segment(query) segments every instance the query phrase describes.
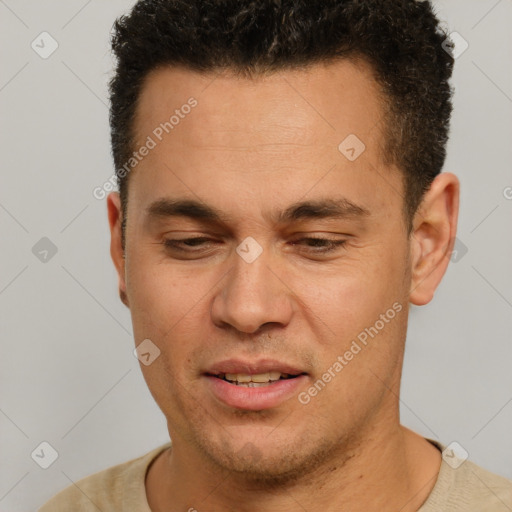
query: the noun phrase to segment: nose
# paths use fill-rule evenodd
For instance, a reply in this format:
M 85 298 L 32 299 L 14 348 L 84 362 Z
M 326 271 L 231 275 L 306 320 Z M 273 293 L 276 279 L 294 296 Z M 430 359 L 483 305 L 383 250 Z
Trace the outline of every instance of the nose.
M 267 256 L 268 251 L 263 251 L 257 259 L 249 263 L 237 254 L 233 255 L 234 265 L 222 281 L 222 286 L 214 297 L 211 309 L 212 320 L 216 326 L 224 328 L 228 325 L 241 332 L 250 334 L 257 332 L 264 324 L 273 324 L 282 327 L 289 323 L 293 313 L 293 304 L 292 292 L 285 282 L 279 277 L 279 271 Z

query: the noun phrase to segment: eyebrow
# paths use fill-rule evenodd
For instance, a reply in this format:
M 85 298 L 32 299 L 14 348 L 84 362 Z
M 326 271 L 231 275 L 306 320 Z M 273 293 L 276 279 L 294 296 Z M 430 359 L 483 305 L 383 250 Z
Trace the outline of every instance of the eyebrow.
M 277 223 L 289 223 L 295 221 L 313 219 L 324 219 L 331 218 L 335 219 L 368 217 L 372 214 L 367 208 L 342 197 L 337 199 L 331 198 L 297 202 L 292 204 L 284 210 L 269 215 L 270 219 Z M 229 224 L 231 217 L 220 210 L 197 200 L 164 198 L 155 201 L 147 207 L 146 213 L 149 218 L 185 217 L 212 224 Z

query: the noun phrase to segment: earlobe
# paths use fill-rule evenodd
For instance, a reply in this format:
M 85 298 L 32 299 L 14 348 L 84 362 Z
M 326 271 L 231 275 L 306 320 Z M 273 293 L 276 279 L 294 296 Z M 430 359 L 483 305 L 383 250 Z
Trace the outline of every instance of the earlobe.
M 129 304 L 127 296 L 125 291 L 121 289 L 121 285 L 120 283 L 119 289 L 119 293 L 121 301 L 129 308 L 130 307 Z
M 129 304 L 126 291 L 125 270 L 125 258 L 122 244 L 121 233 L 122 211 L 119 193 L 113 192 L 107 196 L 107 207 L 109 224 L 111 236 L 110 251 L 111 256 L 118 275 L 119 283 L 119 295 L 122 302 L 129 308 Z
M 451 173 L 442 173 L 436 177 L 424 198 L 414 220 L 414 226 L 410 244 L 411 284 L 409 298 L 410 302 L 416 305 L 424 305 L 430 302 L 448 266 L 454 245 L 457 226 L 459 203 L 459 179 Z

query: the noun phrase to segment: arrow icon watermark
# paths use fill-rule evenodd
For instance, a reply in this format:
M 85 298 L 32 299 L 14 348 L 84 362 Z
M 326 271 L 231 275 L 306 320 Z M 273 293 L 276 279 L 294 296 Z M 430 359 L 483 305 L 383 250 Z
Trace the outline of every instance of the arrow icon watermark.
M 256 260 L 263 251 L 263 249 L 259 243 L 252 237 L 247 237 L 237 246 L 236 251 L 247 263 L 251 263 Z
M 151 364 L 160 356 L 161 352 L 157 345 L 149 339 L 145 339 L 134 349 L 133 354 L 143 365 L 148 366 Z

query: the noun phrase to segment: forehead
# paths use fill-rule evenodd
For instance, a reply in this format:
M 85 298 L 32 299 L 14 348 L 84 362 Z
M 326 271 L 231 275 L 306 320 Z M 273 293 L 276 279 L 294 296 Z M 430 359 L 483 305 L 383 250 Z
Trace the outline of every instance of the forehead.
M 202 74 L 178 67 L 161 67 L 149 73 L 144 82 L 137 105 L 135 132 L 139 137 L 149 133 L 161 122 L 169 119 L 170 115 L 191 97 L 198 100 L 200 115 L 190 116 L 186 130 L 175 130 L 174 135 L 184 134 L 214 143 L 224 141 L 229 132 L 230 142 L 243 141 L 247 133 L 262 132 L 270 137 L 278 133 L 280 139 L 303 140 L 310 143 L 327 134 L 338 137 L 350 130 L 364 137 L 382 117 L 382 99 L 370 65 L 361 59 L 344 59 L 328 63 L 311 65 L 300 69 L 287 69 L 250 78 L 240 77 L 230 71 L 215 71 Z M 289 126 L 294 131 L 283 131 L 279 128 Z
M 275 202 L 288 193 L 290 201 L 304 195 L 307 187 L 321 181 L 324 188 L 315 187 L 324 197 L 331 186 L 340 187 L 360 198 L 385 178 L 396 189 L 396 178 L 382 168 L 383 126 L 383 100 L 370 66 L 361 60 L 341 60 L 331 63 L 281 71 L 252 78 L 240 77 L 229 71 L 204 73 L 173 67 L 164 67 L 153 71 L 147 76 L 138 101 L 135 125 L 136 147 L 143 146 L 150 136 L 155 142 L 154 147 L 132 173 L 138 189 L 138 196 L 155 195 L 154 190 L 180 188 L 180 192 L 210 194 L 220 208 L 227 203 L 227 191 L 240 202 L 250 196 L 254 199 L 270 198 Z M 346 140 L 358 150 L 365 148 L 356 160 L 350 160 L 338 147 Z M 400 200 L 388 193 L 373 197 L 373 201 Z M 183 106 L 195 103 L 193 108 Z

